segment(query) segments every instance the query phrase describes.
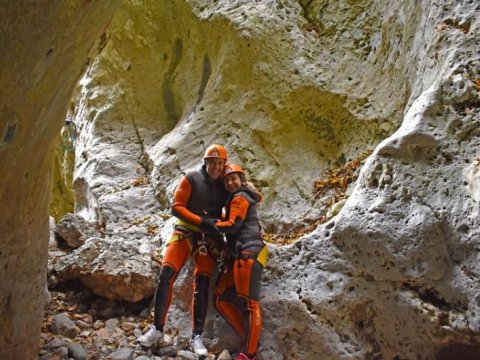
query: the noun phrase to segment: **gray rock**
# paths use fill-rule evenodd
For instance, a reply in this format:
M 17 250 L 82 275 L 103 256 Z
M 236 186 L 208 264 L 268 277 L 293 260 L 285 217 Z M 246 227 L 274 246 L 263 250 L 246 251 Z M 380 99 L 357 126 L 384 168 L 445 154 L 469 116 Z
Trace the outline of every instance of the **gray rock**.
M 92 325 L 91 323 L 88 323 L 82 320 L 75 320 L 74 322 L 76 326 L 80 328 L 81 329 L 89 329 L 93 326 Z
M 132 360 L 133 358 L 133 350 L 129 348 L 123 347 L 124 348 L 120 348 L 111 354 L 110 356 L 112 360 Z
M 77 330 L 75 324 L 69 317 L 66 313 L 61 313 L 54 316 L 51 323 L 50 328 L 53 333 L 62 335 L 70 338 L 74 338 L 77 334 Z
M 66 346 L 62 346 L 62 347 L 57 348 L 53 353 L 55 359 L 66 360 L 68 360 L 68 349 Z
M 190 338 L 185 336 L 179 335 L 173 339 L 173 346 L 179 349 L 183 349 L 189 346 L 190 340 Z
M 85 360 L 89 357 L 82 345 L 75 343 L 67 343 L 68 352 L 70 357 L 76 360 Z
M 177 354 L 177 358 L 181 359 L 182 360 L 196 360 L 197 358 L 197 356 L 192 352 L 184 350 L 179 350 Z
M 105 321 L 105 326 L 106 328 L 114 330 L 119 327 L 119 320 L 116 318 L 112 318 Z
M 71 248 L 77 248 L 84 244 L 87 238 L 96 234 L 96 231 L 87 223 L 83 217 L 77 214 L 66 214 L 56 226 L 54 231 L 56 235 L 66 242 Z
M 222 351 L 217 358 L 217 360 L 232 360 L 231 356 L 229 351 L 225 349 L 225 350 Z
M 174 346 L 168 346 L 164 347 L 161 347 L 158 351 L 158 355 L 161 356 L 167 356 L 172 357 L 176 356 L 177 352 L 178 352 L 178 348 Z
M 66 346 L 62 346 L 55 349 L 51 352 L 43 355 L 38 359 L 40 360 L 67 360 L 69 359 L 68 354 L 68 349 Z
M 151 256 L 146 254 L 139 254 L 137 243 L 118 237 L 106 240 L 98 237 L 92 237 L 83 245 L 71 253 L 57 259 L 53 267 L 57 277 L 61 280 L 81 279 L 84 285 L 94 293 L 110 300 L 126 300 L 135 303 L 145 297 L 153 294 L 155 287 L 155 280 L 151 272 Z M 103 317 L 109 318 L 117 315 L 116 309 L 117 305 L 112 307 L 98 309 Z
M 63 346 L 64 346 L 68 343 L 65 340 L 57 337 L 55 338 L 49 342 L 48 343 L 45 347 L 48 350 L 52 351 L 57 348 Z

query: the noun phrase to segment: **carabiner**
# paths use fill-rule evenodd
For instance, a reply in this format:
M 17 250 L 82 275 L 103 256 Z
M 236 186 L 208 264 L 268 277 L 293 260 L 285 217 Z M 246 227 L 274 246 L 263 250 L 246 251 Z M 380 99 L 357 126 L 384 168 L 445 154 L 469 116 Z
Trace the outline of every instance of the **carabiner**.
M 205 244 L 200 244 L 198 248 L 199 255 L 204 256 L 206 256 L 208 252 L 207 248 Z

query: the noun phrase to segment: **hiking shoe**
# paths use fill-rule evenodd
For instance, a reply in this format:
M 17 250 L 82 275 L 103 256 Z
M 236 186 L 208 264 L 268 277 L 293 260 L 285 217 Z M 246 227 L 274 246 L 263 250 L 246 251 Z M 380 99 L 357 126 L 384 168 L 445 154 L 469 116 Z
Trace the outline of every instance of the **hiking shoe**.
M 159 332 L 153 324 L 148 331 L 148 332 L 143 335 L 137 339 L 137 343 L 138 341 L 142 346 L 146 347 L 150 347 L 154 344 L 156 344 L 159 340 L 163 340 L 163 334 L 160 330 Z
M 195 354 L 199 356 L 204 356 L 208 355 L 208 352 L 206 348 L 203 343 L 202 336 L 200 335 L 195 335 L 190 341 L 190 345 Z
M 256 356 L 254 354 L 253 357 L 249 357 L 249 356 L 242 352 L 243 353 L 241 353 L 234 359 L 237 360 L 256 360 Z

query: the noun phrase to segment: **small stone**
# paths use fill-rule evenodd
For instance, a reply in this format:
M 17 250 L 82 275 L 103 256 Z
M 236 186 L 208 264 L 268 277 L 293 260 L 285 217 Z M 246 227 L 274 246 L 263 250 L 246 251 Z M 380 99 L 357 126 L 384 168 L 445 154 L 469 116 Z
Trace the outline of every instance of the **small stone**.
M 54 338 L 53 340 L 48 343 L 45 347 L 48 351 L 52 351 L 57 348 L 66 345 L 66 341 L 62 339 L 58 338 Z
M 197 358 L 197 356 L 192 352 L 184 350 L 179 350 L 177 354 L 177 357 L 182 360 L 196 360 Z
M 105 327 L 109 329 L 115 330 L 119 325 L 119 320 L 115 318 L 110 318 L 112 319 L 108 319 L 105 323 Z
M 131 322 L 125 321 L 127 322 L 123 322 L 120 326 L 124 331 L 129 332 L 135 329 L 138 325 L 137 323 Z
M 68 360 L 68 348 L 65 346 L 64 346 L 57 348 L 53 353 L 53 358 L 55 359 L 64 360 Z
M 119 343 L 119 347 L 128 347 L 129 345 L 128 340 L 129 339 L 126 338 L 122 339 Z
M 93 324 L 93 328 L 97 330 L 104 327 L 104 325 L 103 321 L 99 320 L 98 320 Z
M 164 334 L 164 338 L 163 345 L 166 346 L 171 346 L 175 343 L 174 342 L 173 338 L 171 334 Z
M 123 347 L 121 348 L 120 348 L 113 353 L 111 355 L 111 360 L 133 360 L 133 350 L 129 348 Z
M 79 327 L 81 329 L 85 329 L 90 328 L 91 324 L 88 324 L 87 322 L 80 320 L 76 320 L 75 323 L 75 325 Z
M 177 354 L 178 350 L 179 349 L 173 346 L 166 346 L 168 347 L 163 347 L 158 350 L 158 355 L 162 357 L 167 356 L 175 357 Z
M 173 344 L 176 348 L 181 349 L 183 349 L 188 347 L 191 339 L 183 336 L 178 336 L 174 338 Z
M 61 313 L 54 316 L 52 322 L 50 326 L 51 331 L 55 334 L 59 334 L 70 338 L 74 338 L 77 334 L 77 330 L 75 324 L 69 317 L 66 313 Z
M 88 356 L 87 352 L 85 350 L 80 344 L 74 343 L 69 343 L 66 345 L 68 349 L 68 353 L 70 357 L 76 360 L 86 360 Z
M 230 360 L 232 359 L 230 354 L 228 350 L 224 349 L 220 354 L 217 359 L 218 360 Z
M 72 248 L 77 248 L 84 244 L 87 237 L 94 233 L 94 229 L 89 227 L 90 226 L 82 216 L 75 214 L 68 213 L 60 221 L 55 228 L 54 233 L 60 238 L 65 241 L 66 244 Z

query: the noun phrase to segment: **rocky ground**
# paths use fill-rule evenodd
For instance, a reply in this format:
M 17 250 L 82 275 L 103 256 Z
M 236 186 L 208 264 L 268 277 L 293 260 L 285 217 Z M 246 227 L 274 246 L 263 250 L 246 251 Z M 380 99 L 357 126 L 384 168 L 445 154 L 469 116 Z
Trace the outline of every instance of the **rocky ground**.
M 146 331 L 152 322 L 151 309 L 147 303 L 133 305 L 126 303 L 113 302 L 93 296 L 88 290 L 76 288 L 72 288 L 49 292 L 49 301 L 46 307 L 41 336 L 41 349 L 39 355 L 39 360 L 58 360 L 62 359 L 89 360 L 103 359 L 122 360 L 198 359 L 196 355 L 190 351 L 188 334 L 180 334 L 174 330 L 167 331 L 164 337 L 164 342 L 155 348 L 149 349 L 137 344 L 136 339 Z M 209 341 L 205 340 L 205 344 L 212 352 L 204 359 L 215 360 L 227 360 L 232 358 L 227 350 L 215 348 L 215 340 Z

